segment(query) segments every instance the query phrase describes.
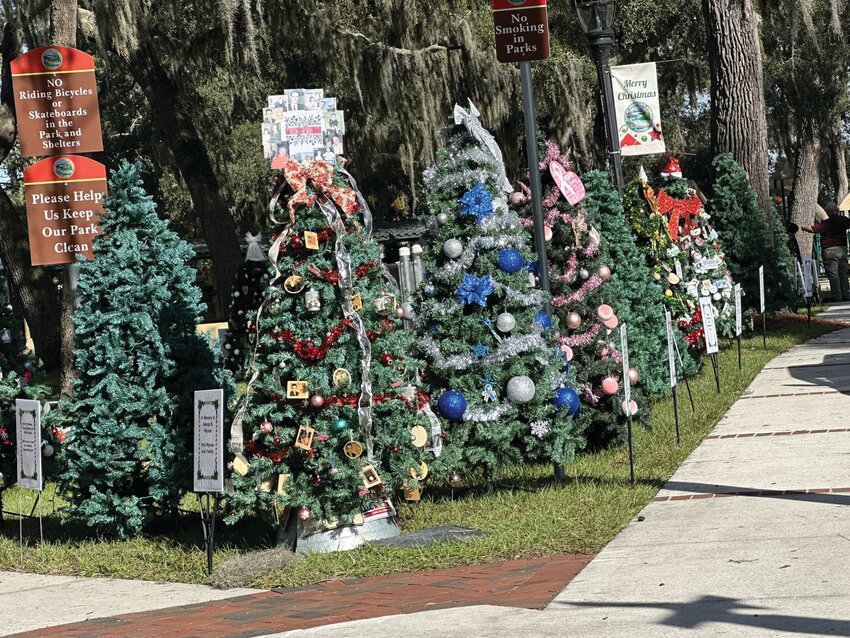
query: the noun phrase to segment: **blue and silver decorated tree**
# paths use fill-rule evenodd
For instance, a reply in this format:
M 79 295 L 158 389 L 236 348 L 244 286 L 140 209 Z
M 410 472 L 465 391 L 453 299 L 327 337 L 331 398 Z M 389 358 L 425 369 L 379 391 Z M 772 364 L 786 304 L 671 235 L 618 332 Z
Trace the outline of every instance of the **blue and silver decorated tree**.
M 425 252 L 429 275 L 420 292 L 419 315 L 420 344 L 428 363 L 427 378 L 446 437 L 444 465 L 457 464 L 452 473 L 481 468 L 488 479 L 504 464 L 522 461 L 571 462 L 576 445 L 572 415 L 578 408 L 577 397 L 569 382 L 569 366 L 551 331 L 552 321 L 545 309 L 547 296 L 535 286 L 536 256 L 530 247 L 531 239 L 516 213 L 508 209 L 506 195 L 513 190 L 505 175 L 502 154 L 491 135 L 481 127 L 475 111 L 455 107 L 455 126 L 447 131 L 447 143 L 436 166 L 426 171 L 425 180 L 429 193 L 428 243 Z

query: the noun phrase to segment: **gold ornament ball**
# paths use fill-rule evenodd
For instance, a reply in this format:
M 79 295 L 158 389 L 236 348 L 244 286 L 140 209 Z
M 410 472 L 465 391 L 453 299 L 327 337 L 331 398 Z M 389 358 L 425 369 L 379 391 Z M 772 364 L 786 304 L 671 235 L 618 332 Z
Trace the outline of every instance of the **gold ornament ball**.
M 569 329 L 574 330 L 578 328 L 581 324 L 581 317 L 578 313 L 574 312 L 570 312 L 566 318 L 566 324 Z
M 612 276 L 612 272 L 609 266 L 605 264 L 599 265 L 599 267 L 597 272 L 600 278 L 604 280 L 608 280 Z
M 672 297 L 673 294 L 671 290 L 670 289 L 666 289 L 664 293 L 665 296 L 668 297 Z

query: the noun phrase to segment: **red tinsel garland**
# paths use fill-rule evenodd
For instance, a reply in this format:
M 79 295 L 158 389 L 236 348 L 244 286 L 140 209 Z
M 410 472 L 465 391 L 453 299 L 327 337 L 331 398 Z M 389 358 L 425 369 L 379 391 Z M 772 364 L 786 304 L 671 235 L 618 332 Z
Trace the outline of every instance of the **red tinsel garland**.
M 302 340 L 298 340 L 292 330 L 283 330 L 279 332 L 271 332 L 268 334 L 279 341 L 285 341 L 292 344 L 294 353 L 301 359 L 307 361 L 316 361 L 324 358 L 327 354 L 331 346 L 336 342 L 343 332 L 345 327 L 352 327 L 352 321 L 346 318 L 341 321 L 338 325 L 331 329 L 323 339 L 320 345 L 316 345 L 312 339 Z
M 308 271 L 318 277 L 326 280 L 335 286 L 339 284 L 339 272 L 331 270 L 321 271 L 316 268 L 309 266 Z M 376 261 L 372 261 L 359 265 L 354 272 L 354 278 L 357 279 L 362 277 L 368 273 L 377 263 Z
M 404 397 L 400 395 L 391 393 L 378 393 L 373 396 L 373 403 L 380 403 L 391 400 L 403 401 L 410 409 L 421 410 L 430 402 L 430 397 L 421 391 L 417 391 L 415 404 Z M 328 407 L 357 407 L 360 398 L 360 394 L 346 393 L 347 394 L 333 395 L 324 397 L 324 401 L 323 408 Z M 288 401 L 280 395 L 275 395 L 271 398 L 278 402 L 286 402 L 296 408 L 306 408 L 309 402 L 305 400 L 292 401 Z

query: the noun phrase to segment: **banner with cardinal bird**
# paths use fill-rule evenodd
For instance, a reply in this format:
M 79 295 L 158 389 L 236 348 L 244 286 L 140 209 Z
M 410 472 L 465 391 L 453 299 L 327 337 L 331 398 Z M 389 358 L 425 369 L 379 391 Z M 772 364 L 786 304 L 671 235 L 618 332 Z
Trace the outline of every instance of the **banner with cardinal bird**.
M 657 77 L 655 63 L 637 64 L 611 67 L 611 73 L 620 148 L 622 156 L 632 156 L 664 153 L 666 149 L 662 134 Z

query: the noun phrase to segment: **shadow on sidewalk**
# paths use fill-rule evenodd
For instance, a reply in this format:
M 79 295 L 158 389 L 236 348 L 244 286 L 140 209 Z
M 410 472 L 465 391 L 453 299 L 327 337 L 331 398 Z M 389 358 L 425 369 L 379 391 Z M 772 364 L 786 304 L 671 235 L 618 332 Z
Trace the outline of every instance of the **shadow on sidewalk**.
M 755 497 L 808 502 L 820 504 L 850 505 L 850 488 L 835 488 L 841 492 L 832 494 L 825 489 L 816 491 L 798 490 L 776 490 L 746 487 L 732 486 L 676 481 L 670 481 L 664 484 L 664 489 L 683 492 L 720 496 L 728 496 Z
M 818 364 L 810 364 L 795 366 L 788 366 L 788 370 L 791 377 L 802 382 L 793 387 L 820 388 L 827 388 L 843 394 L 850 395 L 850 348 L 845 344 L 837 344 L 844 352 L 840 354 L 828 354 L 823 357 L 823 361 Z
M 704 596 L 693 601 L 680 603 L 604 602 L 583 602 L 555 601 L 550 607 L 563 610 L 570 607 L 588 607 L 604 609 L 656 609 L 669 611 L 671 615 L 660 621 L 661 625 L 690 629 L 694 629 L 709 623 L 721 623 L 769 630 L 773 632 L 818 635 L 850 636 L 850 621 L 834 619 L 766 613 L 771 608 L 752 605 L 738 599 L 715 596 Z

